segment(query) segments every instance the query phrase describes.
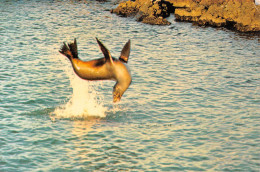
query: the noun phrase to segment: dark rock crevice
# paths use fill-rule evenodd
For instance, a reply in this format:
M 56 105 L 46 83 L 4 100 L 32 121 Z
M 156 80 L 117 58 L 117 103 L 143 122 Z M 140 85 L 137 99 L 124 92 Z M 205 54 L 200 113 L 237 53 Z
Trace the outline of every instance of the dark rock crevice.
M 230 30 L 236 30 L 235 27 L 236 29 L 235 24 L 236 26 L 236 22 L 227 20 L 226 23 L 225 28 L 229 29 Z

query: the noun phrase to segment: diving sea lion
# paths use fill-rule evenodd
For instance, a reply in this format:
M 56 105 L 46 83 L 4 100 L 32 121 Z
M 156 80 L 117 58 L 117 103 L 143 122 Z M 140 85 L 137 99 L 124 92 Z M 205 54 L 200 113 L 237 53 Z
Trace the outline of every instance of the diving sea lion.
M 119 59 L 116 59 L 112 57 L 108 49 L 96 38 L 98 44 L 101 50 L 104 55 L 104 58 L 100 58 L 95 60 L 87 61 L 83 61 L 78 58 L 78 54 L 76 38 L 74 42 L 68 44 L 64 43 L 59 52 L 65 56 L 69 59 L 76 74 L 81 78 L 87 80 L 112 80 L 117 81 L 113 89 L 113 102 L 118 102 L 131 83 L 132 79 L 131 80 L 131 75 L 125 63 L 127 64 L 130 53 L 130 40 L 125 44 L 121 52 Z

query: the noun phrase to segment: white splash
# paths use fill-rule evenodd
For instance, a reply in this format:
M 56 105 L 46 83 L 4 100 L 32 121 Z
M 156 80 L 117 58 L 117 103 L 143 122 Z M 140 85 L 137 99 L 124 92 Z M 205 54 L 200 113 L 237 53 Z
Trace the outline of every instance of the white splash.
M 52 120 L 53 119 L 58 118 L 84 118 L 93 117 L 102 118 L 106 116 L 106 113 L 107 109 L 103 104 L 103 99 L 104 99 L 95 89 L 99 84 L 99 82 L 91 81 L 87 81 L 80 78 L 74 73 L 72 71 L 68 71 L 73 69 L 69 67 L 65 70 L 69 77 L 71 86 L 73 90 L 73 93 L 70 99 L 66 104 L 62 105 L 59 107 L 57 107 L 51 115 Z

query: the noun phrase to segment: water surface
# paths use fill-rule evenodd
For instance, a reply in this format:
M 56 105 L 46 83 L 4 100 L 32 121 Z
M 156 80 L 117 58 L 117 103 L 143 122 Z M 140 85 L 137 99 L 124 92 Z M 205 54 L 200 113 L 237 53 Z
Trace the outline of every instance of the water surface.
M 106 10 L 115 7 L 110 1 L 105 3 L 90 1 L 83 2 L 63 1 L 2 1 L 0 8 L 0 58 L 1 62 L 0 73 L 0 171 L 196 171 L 258 171 L 260 167 L 259 110 L 259 72 L 260 60 L 259 37 L 241 34 L 227 30 L 193 26 L 189 23 L 177 23 L 172 16 L 169 20 L 173 23 L 169 26 L 154 26 L 142 24 L 130 18 L 120 18 Z M 95 37 L 99 38 L 109 49 L 114 57 L 118 57 L 125 42 L 131 39 L 132 47 L 129 63 L 133 79 L 132 85 L 125 93 L 119 104 L 112 104 L 112 95 L 113 81 L 90 82 L 79 79 L 73 72 L 68 60 L 57 52 L 64 41 L 72 41 L 77 38 L 80 59 L 87 60 L 103 57 L 96 42 Z

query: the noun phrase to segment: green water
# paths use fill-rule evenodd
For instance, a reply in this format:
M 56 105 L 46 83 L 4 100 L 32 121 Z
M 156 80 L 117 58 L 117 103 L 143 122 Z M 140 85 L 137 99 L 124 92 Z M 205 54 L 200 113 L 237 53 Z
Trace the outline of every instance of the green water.
M 259 171 L 260 163 L 259 88 L 260 51 L 259 46 L 259 37 L 241 34 L 227 30 L 193 26 L 189 23 L 177 23 L 172 16 L 169 20 L 173 23 L 169 26 L 154 26 L 142 24 L 130 18 L 121 18 L 107 11 L 115 6 L 112 2 L 102 2 L 88 1 L 84 2 L 62 1 L 28 1 L 1 1 L 0 10 L 0 84 L 0 171 L 16 172 L 21 171 L 246 171 Z M 123 46 L 128 39 L 132 41 L 131 53 L 128 64 L 134 80 L 119 104 L 112 104 L 112 90 L 115 83 L 111 81 L 87 82 L 76 77 L 67 59 L 57 52 L 64 41 L 70 42 L 77 38 L 80 59 L 88 60 L 103 57 L 96 42 L 95 37 L 103 41 L 114 57 L 118 57 Z

